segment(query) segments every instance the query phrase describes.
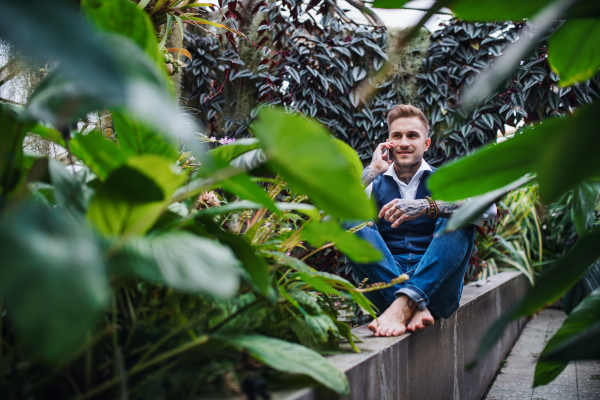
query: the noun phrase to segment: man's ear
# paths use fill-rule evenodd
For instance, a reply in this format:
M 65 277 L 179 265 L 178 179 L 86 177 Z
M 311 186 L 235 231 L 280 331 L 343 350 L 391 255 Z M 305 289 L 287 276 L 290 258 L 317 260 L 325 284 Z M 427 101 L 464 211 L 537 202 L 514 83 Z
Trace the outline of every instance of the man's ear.
M 431 143 L 431 138 L 427 138 L 425 142 L 425 150 L 426 152 L 429 148 Z

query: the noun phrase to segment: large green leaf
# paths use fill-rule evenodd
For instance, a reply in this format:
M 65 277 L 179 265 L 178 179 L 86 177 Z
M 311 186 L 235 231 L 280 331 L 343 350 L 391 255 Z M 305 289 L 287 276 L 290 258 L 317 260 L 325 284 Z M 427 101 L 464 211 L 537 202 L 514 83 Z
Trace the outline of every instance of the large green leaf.
M 120 235 L 141 234 L 147 231 L 167 208 L 171 201 L 171 197 L 176 188 L 180 186 L 187 176 L 173 172 L 173 162 L 157 155 L 131 156 L 124 165 L 112 172 L 105 182 L 100 186 L 91 202 L 86 216 L 100 232 L 106 235 Z
M 229 248 L 219 244 L 212 240 L 186 232 L 177 232 L 141 237 L 134 237 L 128 240 L 115 259 L 117 266 L 121 269 L 135 273 L 147 280 L 162 282 L 178 290 L 194 293 L 203 292 L 219 297 L 231 297 L 236 293 L 242 271 L 239 267 L 239 262 Z
M 213 188 L 221 187 L 243 199 L 249 200 L 253 202 L 260 203 L 273 212 L 279 213 L 279 211 L 266 191 L 260 186 L 251 180 L 250 176 L 245 172 L 240 170 L 237 174 L 229 178 L 220 180 L 213 185 Z M 200 171 L 200 175 L 204 177 L 210 177 L 212 173 L 217 173 L 221 170 L 229 167 L 229 161 L 226 160 L 231 153 L 221 152 L 217 152 L 211 151 L 204 155 L 203 168 L 205 169 Z
M 0 127 L 2 127 L 2 133 L 0 136 L 0 198 L 4 197 L 17 185 L 21 178 L 23 158 L 23 140 L 28 131 L 34 124 L 30 122 L 23 122 L 16 109 L 1 103 L 0 108 Z
M 271 284 L 272 278 L 265 259 L 257 255 L 251 245 L 241 238 L 222 229 L 212 219 L 209 215 L 200 213 L 196 217 L 207 229 L 212 235 L 222 243 L 230 247 L 241 262 L 244 268 L 259 291 L 266 295 L 273 295 Z
M 547 203 L 555 201 L 565 192 L 572 189 L 582 181 L 600 175 L 600 163 L 595 159 L 600 149 L 600 142 L 596 137 L 595 117 L 600 111 L 600 102 L 589 106 L 582 107 L 569 117 L 548 119 L 526 130 L 521 134 L 505 142 L 488 147 L 440 168 L 430 179 L 428 183 L 435 199 L 454 201 L 482 194 L 505 186 L 529 173 L 536 173 L 542 199 Z
M 333 216 L 345 219 L 369 219 L 375 216 L 375 207 L 365 194 L 359 180 L 355 173 L 357 156 L 350 157 L 347 152 L 341 152 L 340 147 L 328 134 L 324 127 L 303 117 L 286 114 L 283 110 L 262 108 L 258 122 L 253 125 L 252 131 L 259 138 L 271 165 L 281 174 L 293 189 L 308 195 L 317 206 Z
M 483 339 L 475 362 L 482 359 L 501 337 L 509 323 L 513 320 L 523 316 L 530 315 L 542 308 L 547 304 L 551 304 L 559 298 L 583 276 L 586 271 L 600 256 L 600 248 L 598 244 L 600 240 L 600 227 L 596 227 L 588 234 L 580 239 L 567 254 L 555 262 L 544 274 L 522 300 L 517 303 L 490 327 Z
M 581 19 L 575 20 L 567 21 L 556 33 L 550 37 L 548 45 L 548 60 L 553 71 L 558 74 L 560 78 L 559 85 L 564 87 L 575 83 L 584 81 L 592 77 L 598 73 L 600 66 L 600 52 L 597 51 L 597 45 L 600 40 L 600 20 L 596 19 Z
M 539 165 L 537 169 L 541 198 L 548 204 L 557 200 L 565 192 L 572 189 L 585 179 L 600 176 L 600 164 L 597 159 L 600 149 L 600 141 L 597 134 L 597 117 L 600 112 L 600 101 L 588 106 L 582 107 L 576 111 L 574 115 L 563 118 L 546 120 L 534 128 L 543 138 L 538 143 Z
M 500 188 L 479 196 L 474 197 L 455 212 L 454 212 L 446 225 L 445 229 L 442 233 L 450 232 L 461 228 L 471 223 L 475 220 L 489 207 L 507 193 L 524 185 L 531 181 L 531 178 L 524 177 L 504 187 Z
M 175 138 L 171 137 L 165 137 L 155 130 L 139 122 L 138 119 L 128 114 L 122 110 L 113 110 L 112 115 L 116 133 L 120 147 L 125 152 L 138 155 L 147 154 L 154 154 L 161 155 L 172 160 L 176 160 L 178 156 L 178 148 L 179 144 Z
M 2 267 L 0 271 L 0 292 L 6 301 L 8 313 L 20 338 L 47 361 L 59 361 L 76 347 L 93 326 L 96 319 L 105 306 L 109 295 L 109 288 L 104 269 L 104 258 L 98 240 L 86 227 L 58 211 L 42 207 L 28 206 L 13 211 L 0 220 L 0 253 L 2 257 Z
M 361 263 L 366 263 L 380 260 L 382 256 L 380 252 L 374 248 L 371 244 L 351 233 L 344 231 L 337 223 L 333 222 L 322 223 L 317 221 L 313 221 L 305 225 L 301 232 L 302 238 L 306 240 L 316 247 L 319 247 L 329 242 L 334 242 L 337 248 L 343 252 L 354 261 Z
M 596 289 L 575 308 L 562 325 L 561 327 L 547 344 L 539 359 L 544 359 L 551 352 L 575 336 L 585 331 L 594 324 L 600 322 L 600 289 Z M 545 385 L 549 383 L 557 377 L 564 369 L 568 364 L 569 360 L 561 362 L 559 361 L 544 361 L 540 360 L 536 366 L 534 382 L 534 386 Z M 583 347 L 588 351 L 590 349 Z
M 405 6 L 405 4 L 409 2 L 411 0 L 375 0 L 373 3 L 373 7 L 376 8 L 390 9 L 401 8 Z
M 101 132 L 96 129 L 86 134 L 76 134 L 69 140 L 69 148 L 73 155 L 89 167 L 101 180 L 105 180 L 110 173 L 116 168 L 124 163 L 128 155 L 107 138 L 103 137 Z M 66 147 L 64 140 L 57 130 L 38 124 L 28 130 L 43 138 L 59 144 L 61 146 Z
M 540 151 L 540 144 L 544 139 L 538 129 L 528 129 L 523 133 L 505 142 L 492 145 L 444 166 L 435 172 L 428 181 L 429 188 L 432 192 L 432 196 L 436 199 L 447 201 L 455 201 L 479 195 L 507 186 L 531 172 L 535 172 Z
M 259 141 L 255 138 L 247 138 L 243 139 L 238 139 L 233 143 L 218 147 L 208 152 L 218 158 L 224 161 L 229 162 L 235 158 L 251 150 L 255 149 L 260 146 Z
M 516 0 L 496 1 L 456 0 L 450 8 L 459 18 L 472 21 L 488 21 L 511 20 L 515 21 L 533 17 L 545 7 L 554 2 L 549 0 L 538 0 L 522 1 Z M 567 16 L 583 18 L 600 17 L 600 6 L 592 1 L 582 1 L 566 13 Z
M 55 60 L 60 61 L 64 68 L 77 78 L 83 81 L 89 80 L 93 84 L 104 88 L 105 93 L 110 96 L 123 97 L 125 79 L 108 47 L 98 39 L 88 25 L 83 22 L 79 16 L 79 11 L 71 0 L 57 0 L 50 2 L 39 0 L 24 2 L 8 0 L 0 0 L 0 37 L 14 44 L 18 48 L 31 56 L 47 60 Z
M 83 0 L 82 7 L 86 14 L 101 30 L 120 34 L 130 38 L 154 60 L 158 63 L 163 63 L 162 56 L 158 50 L 158 44 L 152 23 L 146 13 L 135 4 L 128 0 Z
M 314 351 L 298 344 L 292 343 L 279 339 L 272 338 L 259 335 L 248 335 L 239 337 L 219 337 L 233 346 L 239 351 L 248 351 L 252 357 L 274 369 L 285 372 L 301 374 L 310 376 L 318 382 L 342 395 L 347 395 L 349 392 L 349 385 L 346 376 L 339 370 L 330 364 L 325 358 Z
M 600 342 L 597 337 L 600 337 L 600 322 L 597 322 L 592 325 L 583 331 L 574 335 L 544 355 L 541 361 L 550 361 L 566 363 L 572 360 L 596 360 L 600 358 Z
M 596 203 L 600 194 L 600 182 L 596 181 L 583 181 L 578 186 L 573 189 L 572 210 L 572 218 L 577 232 L 580 236 L 584 236 L 585 234 L 593 224 L 595 220 L 595 213 L 594 211 Z
M 78 172 L 77 175 L 73 172 L 69 172 L 64 166 L 54 159 L 48 160 L 48 168 L 51 180 L 54 187 L 54 196 L 58 206 L 61 210 L 73 218 L 84 220 L 85 218 L 88 203 L 93 192 L 82 180 L 78 179 L 78 175 L 87 175 L 87 170 L 83 169 Z

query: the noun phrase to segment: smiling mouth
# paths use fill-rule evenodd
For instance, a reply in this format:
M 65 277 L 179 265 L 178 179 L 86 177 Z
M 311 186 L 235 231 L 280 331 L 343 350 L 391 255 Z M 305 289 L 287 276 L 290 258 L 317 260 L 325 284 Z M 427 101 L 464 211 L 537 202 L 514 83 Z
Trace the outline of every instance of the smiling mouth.
M 396 152 L 396 154 L 401 155 L 408 155 L 413 153 L 409 151 L 402 151 L 400 152 Z

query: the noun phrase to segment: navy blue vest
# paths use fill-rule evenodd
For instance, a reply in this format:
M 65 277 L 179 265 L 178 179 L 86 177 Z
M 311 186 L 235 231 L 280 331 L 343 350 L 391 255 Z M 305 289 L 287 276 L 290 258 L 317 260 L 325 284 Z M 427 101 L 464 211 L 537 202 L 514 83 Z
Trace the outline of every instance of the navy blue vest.
M 405 254 L 409 253 L 414 254 L 423 255 L 428 247 L 433 238 L 437 219 L 428 219 L 425 215 L 416 219 L 406 222 L 395 228 L 391 228 L 391 223 L 382 218 L 377 224 L 379 232 L 393 255 Z M 379 210 L 386 204 L 393 200 L 401 197 L 397 182 L 391 176 L 380 174 L 373 182 L 373 187 L 372 194 L 376 200 Z M 424 171 L 417 190 L 415 199 L 423 199 L 431 194 L 427 188 L 427 181 L 433 172 L 430 171 Z

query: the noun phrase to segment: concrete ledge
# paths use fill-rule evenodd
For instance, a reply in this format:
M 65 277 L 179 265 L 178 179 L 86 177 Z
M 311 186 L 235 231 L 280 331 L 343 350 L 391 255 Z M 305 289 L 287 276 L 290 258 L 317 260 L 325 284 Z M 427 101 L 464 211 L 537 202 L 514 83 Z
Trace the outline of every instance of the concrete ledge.
M 340 354 L 329 356 L 329 361 L 347 374 L 352 392 L 347 399 L 357 400 L 386 399 L 451 399 L 458 400 L 481 399 L 505 356 L 512 346 L 524 324 L 524 320 L 516 321 L 510 325 L 497 345 L 477 367 L 469 372 L 464 370 L 464 365 L 473 359 L 483 336 L 492 323 L 529 289 L 529 282 L 521 272 L 503 272 L 483 282 L 467 285 L 464 289 L 460 307 L 450 319 L 436 321 L 435 325 L 422 332 L 393 338 L 375 338 L 365 326 L 353 329 L 353 333 L 364 342 L 357 345 L 363 353 Z M 299 390 L 273 393 L 273 400 L 305 400 L 338 399 L 338 395 L 323 388 L 307 388 Z

